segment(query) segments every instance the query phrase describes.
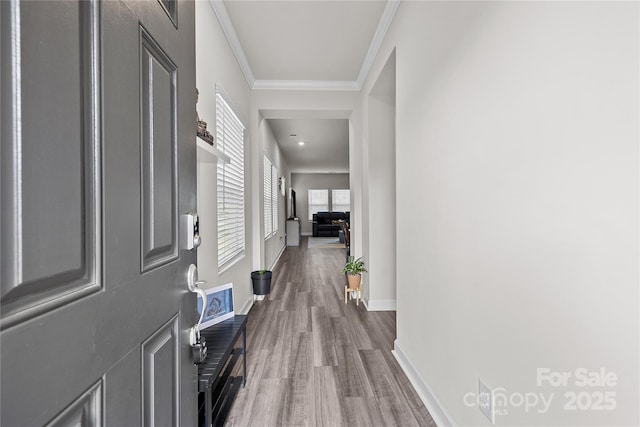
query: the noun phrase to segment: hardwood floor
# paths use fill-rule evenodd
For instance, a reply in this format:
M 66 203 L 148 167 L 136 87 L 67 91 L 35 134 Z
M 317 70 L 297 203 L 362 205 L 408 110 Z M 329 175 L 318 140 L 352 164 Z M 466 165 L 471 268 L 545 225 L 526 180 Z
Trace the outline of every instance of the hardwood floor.
M 271 294 L 263 301 L 256 302 L 249 314 L 247 331 L 248 361 L 248 378 L 246 388 L 240 390 L 226 424 L 233 426 L 436 426 L 391 353 L 395 336 L 395 312 L 367 312 L 362 304 L 357 308 L 354 301 L 344 304 L 344 275 L 340 273 L 345 260 L 344 249 L 328 248 L 307 249 L 307 238 L 303 238 L 300 247 L 287 247 L 273 274 Z

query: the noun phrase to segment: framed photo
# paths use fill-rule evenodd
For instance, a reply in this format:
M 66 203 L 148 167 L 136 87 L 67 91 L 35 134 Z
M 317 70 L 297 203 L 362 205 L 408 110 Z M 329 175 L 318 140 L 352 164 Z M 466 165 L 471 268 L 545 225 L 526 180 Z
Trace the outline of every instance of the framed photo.
M 210 326 L 221 322 L 227 319 L 234 317 L 233 296 L 233 283 L 223 285 L 207 289 L 205 289 L 208 299 L 208 301 L 202 323 L 200 324 L 199 329 L 202 330 Z M 199 314 L 202 313 L 203 305 L 203 298 L 199 295 L 197 297 L 197 309 Z

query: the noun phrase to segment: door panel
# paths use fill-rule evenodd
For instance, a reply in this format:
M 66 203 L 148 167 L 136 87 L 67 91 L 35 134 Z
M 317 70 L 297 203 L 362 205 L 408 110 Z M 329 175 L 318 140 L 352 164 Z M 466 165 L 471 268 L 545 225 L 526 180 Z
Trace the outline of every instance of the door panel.
M 3 118 L 2 177 L 3 202 L 2 221 L 2 253 L 11 255 L 10 261 L 3 258 L 1 288 L 3 328 L 67 303 L 101 288 L 98 266 L 94 261 L 100 257 L 99 242 L 100 205 L 96 196 L 100 176 L 99 137 L 92 131 L 99 126 L 98 95 L 97 78 L 98 68 L 92 59 L 91 46 L 97 46 L 98 13 L 93 3 L 68 4 L 58 2 L 36 3 L 2 3 L 2 23 L 16 29 L 12 37 L 3 37 L 3 48 L 9 44 L 13 59 L 7 63 L 3 60 L 3 93 L 12 93 L 10 106 L 3 103 Z M 52 34 L 43 21 L 57 19 L 66 31 Z M 61 57 L 68 59 L 56 67 L 43 67 L 42 63 L 50 63 Z M 52 108 L 43 98 L 53 99 L 66 108 Z M 21 49 L 22 45 L 34 48 Z
M 1 426 L 52 425 L 196 425 L 196 370 L 189 357 L 188 330 L 196 321 L 195 296 L 187 291 L 186 268 L 197 259 L 179 244 L 179 214 L 195 210 L 195 121 L 194 12 L 192 2 L 174 2 L 174 20 L 159 1 L 87 1 L 24 1 L 0 1 L 2 52 L 1 232 L 0 369 Z
M 103 411 L 102 398 L 103 389 L 102 380 L 100 380 L 88 390 L 85 392 L 51 422 L 47 424 L 47 427 L 66 427 L 70 426 L 95 427 L 101 427 L 103 424 L 104 415 Z
M 143 199 L 142 262 L 143 272 L 167 263 L 177 258 L 177 172 L 176 163 L 177 141 L 175 127 L 177 116 L 176 94 L 177 72 L 176 66 L 145 29 L 141 27 L 141 69 L 142 75 L 141 84 L 142 126 L 143 180 L 142 187 Z
M 177 26 L 177 1 L 175 0 L 160 0 L 161 3 L 164 8 L 166 13 L 173 23 Z
M 164 325 L 142 344 L 143 364 L 143 392 L 145 407 L 143 425 L 151 427 L 159 425 L 178 425 L 179 414 L 178 399 L 179 391 L 178 378 L 178 320 L 176 316 L 171 321 Z

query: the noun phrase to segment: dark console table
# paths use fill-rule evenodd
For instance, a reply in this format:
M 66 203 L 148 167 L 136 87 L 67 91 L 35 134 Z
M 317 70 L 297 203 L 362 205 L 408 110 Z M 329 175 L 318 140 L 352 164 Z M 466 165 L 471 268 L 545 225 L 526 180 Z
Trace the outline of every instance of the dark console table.
M 209 327 L 201 331 L 201 335 L 206 339 L 207 355 L 203 363 L 198 366 L 198 413 L 199 425 L 203 427 L 222 426 L 227 418 L 230 408 L 241 385 L 244 387 L 246 380 L 246 331 L 247 315 L 236 315 L 235 317 Z M 242 376 L 231 376 L 241 355 L 243 360 Z M 240 336 L 242 334 L 242 347 L 234 348 Z

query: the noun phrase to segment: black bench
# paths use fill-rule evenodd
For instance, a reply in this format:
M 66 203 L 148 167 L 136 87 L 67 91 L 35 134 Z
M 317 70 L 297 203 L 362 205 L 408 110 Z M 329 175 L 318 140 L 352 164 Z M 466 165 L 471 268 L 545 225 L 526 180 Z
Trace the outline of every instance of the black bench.
M 246 331 L 247 315 L 236 315 L 235 317 L 209 327 L 201 331 L 201 336 L 205 338 L 207 346 L 207 355 L 203 363 L 198 366 L 198 420 L 200 427 L 223 426 L 228 415 L 232 404 L 240 387 L 246 385 Z M 242 355 L 243 361 L 243 374 L 235 377 L 231 375 L 238 360 Z M 242 347 L 234 348 L 234 346 L 242 333 Z

